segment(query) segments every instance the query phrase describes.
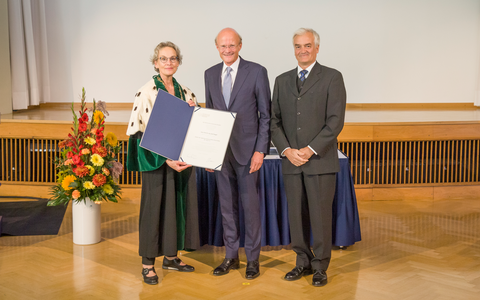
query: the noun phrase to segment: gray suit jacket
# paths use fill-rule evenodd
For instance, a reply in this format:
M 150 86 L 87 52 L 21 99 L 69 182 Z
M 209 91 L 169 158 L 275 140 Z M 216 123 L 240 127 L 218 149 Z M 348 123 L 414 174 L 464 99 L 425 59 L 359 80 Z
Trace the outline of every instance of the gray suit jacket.
M 303 172 L 310 175 L 331 173 L 339 171 L 339 166 L 337 150 L 337 137 L 343 128 L 346 103 L 346 93 L 342 75 L 339 71 L 320 65 L 317 61 L 304 83 L 302 90 L 298 92 L 296 84 L 297 74 L 297 68 L 282 74 L 276 78 L 272 101 L 272 112 L 271 125 L 272 141 L 280 153 L 287 148 L 300 149 L 309 145 L 318 154 L 312 156 L 307 163 L 299 167 L 294 166 L 285 156 L 282 160 L 282 169 L 284 174 L 297 174 Z
M 239 69 L 235 79 L 231 96 L 229 107 L 227 108 L 222 94 L 221 75 L 223 62 L 216 65 L 206 70 L 205 77 L 206 107 L 233 112 L 237 113 L 236 118 L 230 139 L 229 145 L 237 162 L 243 165 L 248 165 L 254 152 L 256 151 L 268 153 L 270 140 L 270 130 L 269 130 L 271 98 L 269 83 L 266 69 L 262 66 L 256 63 L 244 60 L 240 57 Z

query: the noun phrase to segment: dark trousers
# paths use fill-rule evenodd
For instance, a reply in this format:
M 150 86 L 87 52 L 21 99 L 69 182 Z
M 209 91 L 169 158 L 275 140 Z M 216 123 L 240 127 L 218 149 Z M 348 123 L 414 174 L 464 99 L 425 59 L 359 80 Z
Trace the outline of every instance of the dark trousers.
M 222 170 L 215 172 L 217 186 L 219 194 L 219 200 L 221 209 L 223 230 L 223 238 L 226 250 L 226 258 L 238 258 L 238 254 L 240 235 L 239 208 L 240 202 L 243 209 L 245 229 L 245 251 L 248 261 L 258 260 L 261 246 L 261 224 L 260 207 L 258 195 L 258 171 L 251 174 L 249 174 L 250 165 L 240 165 L 235 159 L 229 146 L 227 150 Z
M 331 257 L 332 235 L 332 206 L 335 192 L 336 174 L 308 175 L 302 173 L 300 174 L 284 174 L 284 184 L 287 197 L 290 229 L 292 249 L 297 253 L 296 266 L 311 267 L 316 270 L 318 269 L 327 270 Z M 313 243 L 310 249 L 310 240 L 311 234 L 313 237 Z

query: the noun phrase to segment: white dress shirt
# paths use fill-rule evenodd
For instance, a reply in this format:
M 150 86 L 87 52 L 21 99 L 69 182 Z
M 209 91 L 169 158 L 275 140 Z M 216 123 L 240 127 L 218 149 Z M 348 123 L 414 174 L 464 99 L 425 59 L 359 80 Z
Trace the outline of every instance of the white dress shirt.
M 231 65 L 229 67 L 233 69 L 230 72 L 232 84 L 231 90 L 233 87 L 238 70 L 239 66 L 240 58 L 239 56 L 236 61 Z M 224 62 L 223 65 L 221 76 L 221 80 L 222 86 L 223 88 L 223 84 L 224 78 L 226 74 L 226 68 L 228 67 Z

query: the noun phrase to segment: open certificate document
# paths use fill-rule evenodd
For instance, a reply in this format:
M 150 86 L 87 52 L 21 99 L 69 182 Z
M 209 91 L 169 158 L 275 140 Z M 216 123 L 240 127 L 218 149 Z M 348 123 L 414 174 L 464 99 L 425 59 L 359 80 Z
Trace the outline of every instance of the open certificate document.
M 217 170 L 221 170 L 225 154 L 235 120 L 236 113 L 197 107 L 191 107 L 184 101 L 166 92 L 159 90 L 154 106 L 141 142 L 139 146 L 170 159 L 182 161 L 195 166 Z

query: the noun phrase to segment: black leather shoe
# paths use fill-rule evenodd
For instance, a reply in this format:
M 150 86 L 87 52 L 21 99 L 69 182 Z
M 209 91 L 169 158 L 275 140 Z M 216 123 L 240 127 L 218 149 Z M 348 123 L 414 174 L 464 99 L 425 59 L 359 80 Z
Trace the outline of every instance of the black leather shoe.
M 144 268 L 142 269 L 142 273 L 144 280 L 144 282 L 151 285 L 155 285 L 158 284 L 158 276 L 156 275 L 149 277 L 147 277 L 148 273 L 151 271 L 152 271 L 156 274 L 154 267 L 150 268 Z
M 239 263 L 239 259 L 237 258 L 233 259 L 229 259 L 225 258 L 223 262 L 213 271 L 213 275 L 218 276 L 224 275 L 229 273 L 230 269 L 238 269 L 240 264 Z
M 178 258 L 176 258 L 172 260 L 168 260 L 168 259 L 164 257 L 162 268 L 164 269 L 180 271 L 181 272 L 192 272 L 196 269 L 193 266 L 185 264 L 186 265 L 181 265 L 182 261 Z
M 246 276 L 245 278 L 249 280 L 253 279 L 259 276 L 260 274 L 259 267 L 259 263 L 256 259 L 255 261 L 248 261 L 247 263 L 246 272 Z
M 315 270 L 313 277 L 312 284 L 312 285 L 316 287 L 320 287 L 326 285 L 328 281 L 327 280 L 327 276 L 325 271 L 323 270 Z
M 294 281 L 299 279 L 306 275 L 309 275 L 313 273 L 311 268 L 297 266 L 294 268 L 289 272 L 285 275 L 284 279 L 288 281 Z

